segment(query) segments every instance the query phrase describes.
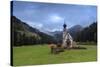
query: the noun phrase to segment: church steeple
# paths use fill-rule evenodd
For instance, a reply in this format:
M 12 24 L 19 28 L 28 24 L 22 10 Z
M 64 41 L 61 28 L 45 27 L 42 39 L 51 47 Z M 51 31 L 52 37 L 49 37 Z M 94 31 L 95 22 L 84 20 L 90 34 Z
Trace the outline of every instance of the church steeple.
M 73 45 L 72 44 L 73 40 L 71 36 L 68 32 L 67 26 L 65 22 L 65 21 L 64 19 L 63 30 L 63 38 L 62 42 L 63 40 L 62 46 L 65 48 L 72 48 Z M 70 40 L 70 44 L 69 41 L 68 40 Z

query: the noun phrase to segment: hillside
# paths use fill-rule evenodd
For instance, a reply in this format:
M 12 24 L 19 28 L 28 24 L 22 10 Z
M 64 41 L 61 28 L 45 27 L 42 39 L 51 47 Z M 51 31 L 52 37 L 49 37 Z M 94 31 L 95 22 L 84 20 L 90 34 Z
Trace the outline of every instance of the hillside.
M 12 31 L 11 29 L 12 39 L 12 43 L 14 46 L 29 45 L 40 44 L 51 43 L 49 42 L 55 43 L 59 42 L 60 44 L 62 41 L 62 31 L 60 31 L 50 32 L 50 35 L 44 32 L 41 32 L 41 31 L 37 29 L 32 27 L 25 22 L 22 21 L 14 16 L 11 16 L 11 25 Z M 96 43 L 97 39 L 97 23 L 95 22 L 93 23 L 87 27 L 83 28 L 82 26 L 78 25 L 76 25 L 68 29 L 68 31 L 71 35 L 75 41 L 95 41 Z
M 84 42 L 89 41 L 95 41 L 96 43 L 97 39 L 97 22 L 93 22 L 93 23 L 86 27 L 83 27 L 79 25 L 76 25 L 68 29 L 68 31 L 71 35 L 73 37 L 74 41 L 83 41 L 81 42 L 86 41 Z M 62 40 L 62 31 L 56 31 L 51 33 L 54 35 L 55 39 L 56 39 L 61 42 Z
M 77 32 L 78 33 L 83 30 L 83 27 L 80 25 L 76 25 L 68 29 L 69 34 L 70 33 L 74 40 L 76 40 L 77 36 Z
M 68 29 L 69 34 L 70 33 L 74 40 L 76 39 L 76 37 L 77 33 L 81 31 L 83 28 L 83 27 L 79 25 L 76 25 Z M 62 31 L 55 31 L 50 33 L 52 33 L 52 35 L 56 38 L 54 39 L 59 39 L 57 40 L 61 42 L 62 40 L 62 33 L 63 35 Z M 62 30 L 63 30 L 63 29 L 62 28 Z
M 19 19 L 14 16 L 11 17 L 12 31 L 11 30 L 12 34 L 12 44 L 16 46 L 19 46 L 25 44 L 23 45 L 32 44 L 44 43 L 48 43 L 49 41 L 53 41 L 54 40 L 53 37 L 42 32 L 41 32 L 37 29 L 30 26 L 24 22 L 23 22 Z

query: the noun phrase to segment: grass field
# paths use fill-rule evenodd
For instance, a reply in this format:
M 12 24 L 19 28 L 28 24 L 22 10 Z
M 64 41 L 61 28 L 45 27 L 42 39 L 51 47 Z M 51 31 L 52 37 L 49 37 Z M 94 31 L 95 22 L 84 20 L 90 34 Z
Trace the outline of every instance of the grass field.
M 42 45 L 28 46 L 17 47 L 13 47 L 13 62 L 14 66 L 19 65 L 17 66 L 22 65 L 34 65 L 47 64 L 51 64 L 66 63 L 70 63 L 83 62 L 96 61 L 97 59 L 97 49 L 96 45 L 91 45 L 88 44 L 84 45 L 80 45 L 80 46 L 88 48 L 86 49 L 77 49 L 65 50 L 65 52 L 62 52 L 58 54 L 52 54 L 50 53 L 50 49 L 47 45 L 43 45 L 42 47 Z

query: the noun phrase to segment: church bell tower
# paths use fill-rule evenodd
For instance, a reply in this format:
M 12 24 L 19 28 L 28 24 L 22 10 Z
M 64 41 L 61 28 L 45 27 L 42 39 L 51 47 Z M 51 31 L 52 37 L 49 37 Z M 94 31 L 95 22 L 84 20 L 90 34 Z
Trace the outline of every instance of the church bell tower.
M 63 29 L 63 33 L 62 46 L 65 48 L 72 48 L 73 44 L 73 40 L 72 36 L 68 33 L 67 26 L 65 23 L 65 22 L 64 20 Z
M 67 47 L 66 44 L 65 38 L 67 35 L 67 25 L 66 25 L 64 20 L 63 29 L 63 44 L 62 42 L 63 47 Z

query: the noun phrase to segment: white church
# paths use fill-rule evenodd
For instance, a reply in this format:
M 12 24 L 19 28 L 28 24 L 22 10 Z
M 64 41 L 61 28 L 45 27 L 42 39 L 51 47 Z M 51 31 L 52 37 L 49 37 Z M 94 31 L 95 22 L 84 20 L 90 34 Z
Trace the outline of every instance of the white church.
M 64 22 L 63 29 L 63 37 L 62 46 L 65 48 L 72 48 L 73 46 L 73 41 L 74 43 L 72 36 L 68 33 L 67 26 Z

